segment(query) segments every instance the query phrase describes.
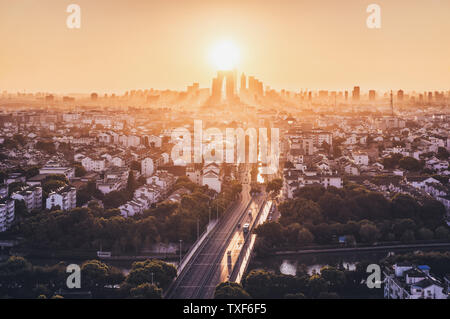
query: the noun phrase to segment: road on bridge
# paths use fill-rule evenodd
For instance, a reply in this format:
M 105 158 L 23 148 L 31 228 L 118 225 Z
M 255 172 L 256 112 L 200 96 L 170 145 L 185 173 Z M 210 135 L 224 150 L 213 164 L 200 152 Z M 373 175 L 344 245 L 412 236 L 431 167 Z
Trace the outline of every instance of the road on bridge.
M 249 217 L 248 211 L 251 210 L 256 212 L 258 208 L 258 203 L 263 202 L 259 197 L 253 201 L 249 193 L 250 185 L 243 185 L 243 189 L 239 201 L 227 213 L 198 249 L 184 269 L 169 289 L 165 298 L 176 299 L 208 299 L 213 297 L 215 286 L 221 282 L 227 280 L 223 276 L 223 270 L 229 268 L 227 261 L 227 248 L 237 232 L 243 231 L 237 225 L 245 223 Z

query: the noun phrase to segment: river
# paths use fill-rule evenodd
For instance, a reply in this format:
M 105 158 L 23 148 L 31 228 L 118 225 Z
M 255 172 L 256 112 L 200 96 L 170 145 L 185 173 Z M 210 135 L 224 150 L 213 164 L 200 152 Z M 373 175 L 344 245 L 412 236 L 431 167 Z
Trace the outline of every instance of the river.
M 261 258 L 253 258 L 248 268 L 249 271 L 253 269 L 265 269 L 274 271 L 288 275 L 296 275 L 298 267 L 302 265 L 306 266 L 307 270 L 309 274 L 319 273 L 321 268 L 325 266 L 331 266 L 342 265 L 349 270 L 355 270 L 357 263 L 362 262 L 378 263 L 390 254 L 403 254 L 417 251 L 417 249 L 404 249 L 395 249 L 391 251 L 358 252 L 344 253 L 340 252 L 332 253 L 325 253 L 298 255 L 281 256 Z M 444 252 L 448 249 L 423 248 L 419 251 L 437 251 Z

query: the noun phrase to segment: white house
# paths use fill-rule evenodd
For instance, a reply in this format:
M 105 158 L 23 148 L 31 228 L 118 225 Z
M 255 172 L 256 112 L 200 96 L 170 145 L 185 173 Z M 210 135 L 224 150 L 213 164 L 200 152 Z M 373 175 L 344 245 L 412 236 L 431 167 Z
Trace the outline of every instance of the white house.
M 221 188 L 220 173 L 220 169 L 218 165 L 215 163 L 210 163 L 203 168 L 202 180 L 202 184 L 203 186 L 207 185 L 209 188 L 214 190 L 220 194 Z
M 44 175 L 54 175 L 52 174 L 60 175 L 64 175 L 69 179 L 73 178 L 75 175 L 75 169 L 72 167 L 63 167 L 57 162 L 53 161 L 49 161 L 46 165 L 39 170 L 39 174 Z
M 82 159 L 81 163 L 84 168 L 88 171 L 103 172 L 105 169 L 106 164 L 104 159 L 93 159 L 89 157 L 86 157 Z
M 154 164 L 152 159 L 150 158 L 145 158 L 145 159 L 141 161 L 141 174 L 145 177 L 149 177 L 153 175 L 154 171 Z
M 123 160 L 119 157 L 116 156 L 111 158 L 110 162 L 112 166 L 121 167 L 123 166 Z
M 54 192 L 50 193 L 46 201 L 46 208 L 49 209 L 59 206 L 60 209 L 64 211 L 74 209 L 76 206 L 76 189 L 73 187 L 64 187 Z
M 25 187 L 23 188 L 19 191 L 12 194 L 10 198 L 21 201 L 22 200 L 24 201 L 28 212 L 30 212 L 33 210 L 42 208 L 42 189 L 43 188 L 34 186 L 35 187 Z
M 187 166 L 186 171 L 186 176 L 194 183 L 201 185 L 202 181 L 202 174 L 201 170 L 196 168 L 195 165 L 191 164 L 192 165 Z
M 353 157 L 354 161 L 357 165 L 361 165 L 368 166 L 369 164 L 369 157 L 367 153 L 359 152 L 355 152 L 354 154 L 353 152 Z
M 388 299 L 448 299 L 450 295 L 443 281 L 434 276 L 430 272 L 430 267 L 426 265 L 415 266 L 410 264 L 397 264 L 390 268 L 386 268 L 384 271 L 385 278 L 384 291 L 384 297 Z
M 15 216 L 15 202 L 13 199 L 9 199 L 3 198 L 5 199 L 0 200 L 0 233 L 8 230 L 12 224 L 14 220 Z

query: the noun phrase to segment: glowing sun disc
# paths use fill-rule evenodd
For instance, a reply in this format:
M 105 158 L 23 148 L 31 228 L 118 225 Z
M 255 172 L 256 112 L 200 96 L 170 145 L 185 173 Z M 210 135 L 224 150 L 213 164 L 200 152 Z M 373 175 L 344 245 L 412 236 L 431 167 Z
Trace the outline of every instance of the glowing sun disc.
M 223 41 L 214 46 L 211 52 L 211 60 L 214 65 L 220 70 L 230 70 L 235 68 L 239 59 L 239 51 L 237 47 L 231 42 L 227 41 Z

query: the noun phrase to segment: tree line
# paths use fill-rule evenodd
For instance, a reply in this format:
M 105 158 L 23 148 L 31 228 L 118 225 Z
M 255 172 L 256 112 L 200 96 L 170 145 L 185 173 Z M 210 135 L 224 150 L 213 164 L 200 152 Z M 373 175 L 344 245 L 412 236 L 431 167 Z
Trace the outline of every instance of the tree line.
M 308 186 L 298 190 L 293 199 L 286 201 L 279 206 L 281 217 L 278 222 L 268 222 L 258 227 L 255 231 L 260 237 L 259 248 L 273 248 L 302 246 L 310 244 L 330 244 L 338 242 L 339 237 L 344 236 L 346 244 L 363 243 L 371 244 L 380 241 L 390 242 L 394 241 L 411 242 L 417 240 L 429 240 L 433 239 L 444 240 L 449 240 L 449 231 L 444 221 L 446 210 L 441 202 L 430 199 L 420 202 L 405 194 L 396 194 L 391 200 L 387 199 L 380 193 L 369 191 L 363 187 L 351 184 L 342 189 L 331 187 L 327 189 L 320 186 Z
M 232 184 L 214 197 L 211 197 L 211 191 L 206 187 L 201 187 L 184 179 L 180 179 L 174 187 L 186 187 L 189 191 L 181 197 L 179 203 L 164 202 L 140 214 L 126 218 L 122 217 L 118 209 L 106 209 L 94 204 L 87 207 L 64 211 L 57 210 L 51 211 L 39 211 L 27 216 L 19 225 L 18 235 L 24 238 L 22 245 L 32 249 L 69 250 L 74 249 L 97 250 L 101 247 L 104 249 L 119 253 L 126 252 L 137 252 L 141 249 L 160 242 L 169 243 L 181 240 L 187 243 L 193 243 L 197 238 L 197 228 L 202 233 L 211 218 L 220 217 L 237 197 L 242 187 L 237 184 Z
M 0 298 L 24 298 L 28 299 L 33 298 L 45 299 L 49 298 L 60 299 L 64 294 L 78 291 L 89 294 L 94 298 L 114 298 L 153 299 L 161 299 L 164 291 L 176 276 L 176 267 L 156 259 L 133 263 L 130 272 L 126 275 L 119 269 L 96 260 L 90 260 L 83 263 L 80 268 L 80 289 L 69 290 L 67 286 L 67 279 L 70 274 L 66 272 L 68 264 L 64 262 L 49 266 L 34 265 L 23 257 L 12 256 L 6 261 L 0 264 Z
M 380 292 L 369 289 L 363 283 L 367 277 L 366 269 L 368 263 L 358 263 L 355 270 L 351 271 L 341 266 L 326 266 L 322 268 L 319 273 L 308 274 L 306 266 L 300 265 L 297 270 L 296 275 L 287 275 L 276 272 L 263 269 L 255 269 L 250 271 L 241 284 L 227 282 L 217 285 L 215 292 L 215 299 L 319 299 L 359 298 L 366 297 L 380 297 Z

